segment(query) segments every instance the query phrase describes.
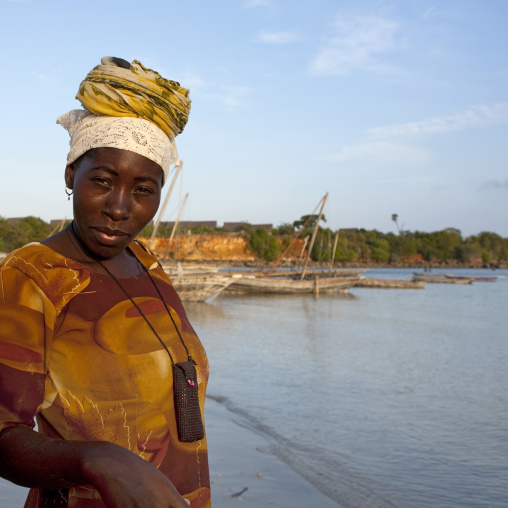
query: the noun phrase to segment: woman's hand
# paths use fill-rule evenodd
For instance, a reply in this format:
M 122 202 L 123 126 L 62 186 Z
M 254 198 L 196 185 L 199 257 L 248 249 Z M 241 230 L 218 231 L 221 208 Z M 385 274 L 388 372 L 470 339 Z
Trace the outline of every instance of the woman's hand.
M 183 499 L 169 479 L 154 466 L 127 450 L 114 444 L 104 442 L 89 450 L 85 457 L 83 465 L 83 473 L 88 482 L 98 490 L 104 503 L 110 508 L 188 508 L 189 501 Z
M 82 485 L 90 485 L 97 489 L 108 508 L 188 508 L 188 503 L 183 499 L 169 479 L 154 466 L 128 450 L 109 442 L 69 441 L 48 438 L 24 426 L 15 426 L 0 431 L 0 476 L 20 485 L 27 487 L 56 490 L 57 489 Z

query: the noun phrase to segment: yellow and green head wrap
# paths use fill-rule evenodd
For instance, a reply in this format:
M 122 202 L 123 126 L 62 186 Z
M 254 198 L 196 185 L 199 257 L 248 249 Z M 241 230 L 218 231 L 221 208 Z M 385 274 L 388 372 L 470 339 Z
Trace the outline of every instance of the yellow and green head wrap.
M 143 66 L 139 61 L 135 60 L 130 64 L 124 60 L 112 57 L 104 57 L 99 65 L 92 70 L 81 84 L 76 97 L 88 111 L 98 115 L 137 117 L 153 122 L 166 133 L 172 139 L 182 132 L 187 122 L 191 105 L 189 97 L 189 90 L 180 86 L 178 82 L 165 79 L 158 73 Z
M 111 147 L 128 150 L 138 153 L 154 161 L 162 167 L 165 182 L 171 164 L 178 164 L 179 160 L 174 138 L 183 130 L 187 122 L 191 103 L 188 90 L 181 87 L 177 82 L 164 79 L 156 72 L 146 68 L 136 59 L 131 64 L 123 59 L 111 57 L 103 57 L 100 64 L 92 70 L 81 84 L 76 98 L 83 104 L 85 110 L 73 110 L 59 117 L 57 121 L 70 133 L 70 149 L 67 159 L 67 164 L 71 164 L 90 149 L 102 147 Z

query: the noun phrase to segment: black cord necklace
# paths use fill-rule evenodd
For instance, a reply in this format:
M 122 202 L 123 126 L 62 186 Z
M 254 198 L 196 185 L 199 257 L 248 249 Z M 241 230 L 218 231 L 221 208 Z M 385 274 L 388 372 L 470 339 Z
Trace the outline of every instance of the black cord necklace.
M 168 348 L 146 316 L 143 312 L 119 281 L 100 260 L 95 260 L 116 283 L 133 304 L 157 338 L 168 354 L 173 365 L 176 365 Z M 189 353 L 181 334 L 175 321 L 158 287 L 146 268 L 141 263 L 141 265 L 158 293 L 172 322 L 182 344 L 185 349 L 189 361 L 195 363 Z M 188 384 L 191 384 L 190 379 Z
M 174 400 L 175 411 L 179 440 L 183 442 L 192 442 L 204 438 L 204 430 L 199 403 L 197 372 L 195 367 L 196 363 L 192 358 L 185 343 L 178 327 L 157 285 L 147 269 L 132 252 L 136 260 L 149 278 L 160 298 L 186 352 L 189 361 L 185 362 L 175 363 L 170 351 L 144 313 L 120 282 L 103 263 L 92 255 L 79 236 L 72 221 L 71 225 L 72 231 L 83 254 L 87 254 L 94 262 L 98 263 L 110 278 L 115 282 L 137 310 L 168 354 L 172 364 Z M 68 232 L 74 246 L 76 247 L 72 238 Z

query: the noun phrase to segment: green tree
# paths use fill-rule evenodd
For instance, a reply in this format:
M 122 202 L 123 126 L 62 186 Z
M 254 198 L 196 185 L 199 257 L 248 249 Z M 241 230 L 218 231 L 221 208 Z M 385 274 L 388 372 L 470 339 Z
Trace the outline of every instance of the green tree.
M 398 262 L 413 257 L 417 254 L 416 243 L 413 235 L 408 232 L 404 232 L 398 235 L 390 232 L 385 235 L 384 238 L 389 244 L 390 262 Z
M 415 232 L 416 248 L 426 261 L 446 262 L 452 259 L 456 259 L 457 253 L 457 249 L 462 245 L 462 239 L 460 231 L 454 228 L 448 228 L 444 230 L 430 233 Z
M 150 238 L 152 234 L 154 229 L 154 225 L 152 221 L 151 223 L 147 224 L 139 234 L 140 237 Z
M 309 220 L 308 224 L 307 224 L 306 228 L 308 227 L 312 229 L 314 229 L 315 226 L 318 218 L 318 215 L 314 214 L 315 215 L 307 215 L 301 216 L 301 218 L 300 219 L 293 222 L 293 226 L 298 229 L 300 228 Z M 322 222 L 327 222 L 326 219 L 325 215 L 323 214 L 321 218 Z
M 248 246 L 251 251 L 261 258 L 267 261 L 274 261 L 280 256 L 280 248 L 279 243 L 267 230 L 260 228 L 251 232 Z
M 295 228 L 293 224 L 287 223 L 282 223 L 272 232 L 274 233 L 281 236 L 286 236 L 284 235 L 293 236 L 295 233 Z
M 192 228 L 191 232 L 192 234 L 203 235 L 211 233 L 211 230 L 208 228 L 204 226 L 197 226 L 193 228 Z
M 398 214 L 392 214 L 391 219 L 395 224 L 400 235 L 401 234 L 403 233 L 403 226 L 400 226 L 399 228 L 398 219 Z
M 319 228 L 316 236 L 311 255 L 311 259 L 315 261 L 330 260 L 332 255 L 330 241 L 329 242 L 330 229 L 323 229 Z
M 31 242 L 38 242 L 46 238 L 51 232 L 48 224 L 39 218 L 29 216 L 22 219 L 16 224 L 11 226 L 3 240 L 5 249 L 10 251 L 23 246 L 24 245 Z
M 477 259 L 481 258 L 482 251 L 480 247 L 474 242 L 472 242 L 468 239 L 455 249 L 455 257 L 459 262 L 464 263 L 470 263 Z
M 371 231 L 364 231 L 363 229 L 362 234 L 364 243 L 370 253 L 371 254 L 362 256 L 366 259 L 371 259 L 376 262 L 388 262 L 390 258 L 390 246 L 389 242 L 385 239 L 383 234 L 375 230 Z
M 12 250 L 7 247 L 7 243 L 6 242 L 9 237 L 12 236 L 13 231 L 12 228 L 6 219 L 0 217 L 0 251 L 5 251 Z
M 341 262 L 349 262 L 354 260 L 357 256 L 356 251 L 352 247 L 352 245 L 348 239 L 347 235 L 343 233 L 340 233 L 338 238 L 335 255 L 334 261 Z
M 485 256 L 487 259 L 484 263 L 504 261 L 508 258 L 508 250 L 507 241 L 495 233 L 489 232 L 482 232 L 474 238 L 475 241 L 486 255 Z

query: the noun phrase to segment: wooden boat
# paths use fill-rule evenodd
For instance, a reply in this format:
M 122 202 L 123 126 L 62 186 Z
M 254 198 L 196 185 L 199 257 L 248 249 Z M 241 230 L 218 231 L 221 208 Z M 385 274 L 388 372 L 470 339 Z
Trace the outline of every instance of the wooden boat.
M 431 274 L 413 273 L 412 281 L 420 281 L 432 283 L 440 283 L 463 284 L 471 284 L 473 281 L 473 277 L 454 276 L 453 274 Z
M 449 278 L 460 279 L 472 279 L 473 281 L 484 282 L 495 282 L 498 278 L 494 276 L 470 276 L 472 277 L 464 276 L 456 276 L 449 274 L 445 274 L 445 277 Z
M 474 276 L 473 279 L 474 282 L 496 282 L 498 277 L 494 276 Z
M 355 287 L 371 288 L 390 289 L 425 289 L 425 281 L 408 280 L 390 279 L 383 279 L 361 278 L 361 280 L 357 283 Z
M 357 277 L 363 274 L 367 269 L 355 268 L 346 268 L 326 269 L 312 268 L 306 270 L 304 278 L 309 279 L 313 279 L 316 277 L 322 278 L 337 277 Z M 294 277 L 302 275 L 303 269 L 281 269 L 270 272 L 265 275 L 268 277 L 273 277 L 290 276 Z
M 205 264 L 187 263 L 182 263 L 178 262 L 177 264 L 173 263 L 162 263 L 161 265 L 165 272 L 171 277 L 181 276 L 186 275 L 184 276 L 206 275 L 214 273 L 216 274 L 219 270 L 219 266 Z
M 203 302 L 214 296 L 219 294 L 227 288 L 236 279 L 229 277 L 212 274 L 204 274 L 202 275 L 188 275 L 171 277 L 173 285 L 178 294 L 183 302 Z
M 342 277 L 322 278 L 298 280 L 287 277 L 283 278 L 244 276 L 240 278 L 232 279 L 232 283 L 226 288 L 225 293 L 230 294 L 306 294 L 325 292 L 337 292 L 344 293 L 348 292 L 350 288 L 356 285 L 361 277 Z

